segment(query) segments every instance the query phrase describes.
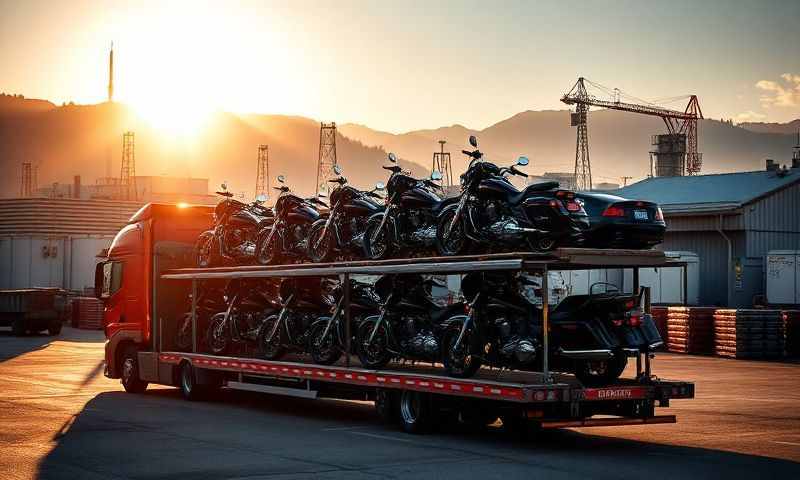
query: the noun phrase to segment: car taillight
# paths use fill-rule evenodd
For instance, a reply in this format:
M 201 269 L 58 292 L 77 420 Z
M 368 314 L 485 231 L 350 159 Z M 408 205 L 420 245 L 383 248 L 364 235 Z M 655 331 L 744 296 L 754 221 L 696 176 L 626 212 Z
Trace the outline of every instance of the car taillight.
M 607 217 L 625 217 L 625 212 L 624 208 L 615 205 L 611 205 L 603 211 L 602 216 Z
M 659 221 L 664 221 L 663 213 L 660 207 L 657 207 L 656 210 L 654 218 L 654 220 Z
M 566 202 L 566 207 L 569 212 L 577 212 L 581 211 L 581 204 L 574 200 L 570 200 Z

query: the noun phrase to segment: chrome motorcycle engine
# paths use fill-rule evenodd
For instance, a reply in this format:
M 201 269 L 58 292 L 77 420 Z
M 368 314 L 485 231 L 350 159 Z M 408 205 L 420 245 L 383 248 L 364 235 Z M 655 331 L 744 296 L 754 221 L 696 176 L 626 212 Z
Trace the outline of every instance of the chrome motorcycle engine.
M 426 329 L 417 329 L 415 318 L 407 318 L 402 320 L 403 324 L 401 327 L 402 333 L 401 347 L 412 356 L 420 358 L 427 358 L 436 359 L 440 354 L 440 348 L 439 341 L 433 333 Z

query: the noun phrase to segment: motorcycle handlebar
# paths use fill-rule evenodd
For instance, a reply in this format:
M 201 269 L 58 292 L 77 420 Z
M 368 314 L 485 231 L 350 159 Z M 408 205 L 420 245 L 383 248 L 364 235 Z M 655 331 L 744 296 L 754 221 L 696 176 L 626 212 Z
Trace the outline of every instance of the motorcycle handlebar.
M 462 153 L 469 156 L 472 156 L 472 152 L 466 150 L 462 150 Z

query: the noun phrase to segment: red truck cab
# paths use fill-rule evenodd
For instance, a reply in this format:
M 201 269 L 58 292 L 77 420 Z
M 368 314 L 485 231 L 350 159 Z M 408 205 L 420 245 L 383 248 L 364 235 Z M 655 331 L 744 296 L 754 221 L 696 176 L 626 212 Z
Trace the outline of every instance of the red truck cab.
M 193 246 L 200 233 L 212 227 L 213 207 L 181 204 L 151 204 L 142 207 L 115 236 L 109 249 L 107 259 L 96 266 L 95 284 L 98 296 L 104 303 L 104 329 L 107 340 L 105 351 L 106 368 L 104 373 L 111 378 L 122 378 L 125 385 L 126 374 L 138 378 L 138 372 L 125 372 L 125 358 L 137 357 L 127 368 L 146 368 L 150 363 L 148 354 L 156 351 L 158 346 L 154 344 L 155 334 L 165 318 L 179 314 L 176 310 L 184 307 L 181 302 L 158 302 L 153 293 L 161 282 L 160 273 L 166 269 L 193 266 Z M 168 298 L 177 299 L 186 296 L 189 292 L 174 292 Z M 177 288 L 174 281 L 168 288 Z

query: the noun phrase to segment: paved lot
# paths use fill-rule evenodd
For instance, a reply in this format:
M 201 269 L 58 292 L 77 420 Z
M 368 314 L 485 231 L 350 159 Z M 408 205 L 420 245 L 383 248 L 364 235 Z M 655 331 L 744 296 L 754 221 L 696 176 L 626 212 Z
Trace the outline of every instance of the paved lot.
M 556 431 L 527 443 L 512 439 L 495 427 L 481 433 L 445 432 L 413 437 L 379 424 L 370 403 L 301 400 L 228 391 L 213 402 L 191 403 L 182 400 L 175 389 L 154 387 L 141 396 L 123 393 L 117 382 L 102 377 L 102 337 L 99 333 L 66 329 L 57 341 L 44 336 L 15 338 L 0 329 L 0 479 L 47 478 L 84 479 L 131 478 L 203 479 L 330 478 L 556 478 L 726 478 L 800 478 L 800 364 L 750 362 L 663 354 L 656 359 L 655 372 L 665 378 L 677 378 L 697 381 L 697 400 L 676 401 L 667 412 L 678 414 L 679 424 Z

